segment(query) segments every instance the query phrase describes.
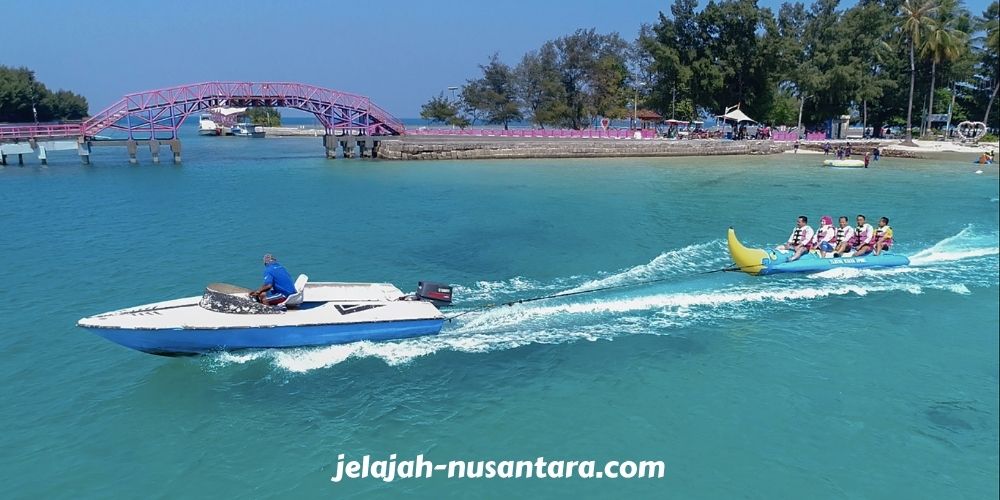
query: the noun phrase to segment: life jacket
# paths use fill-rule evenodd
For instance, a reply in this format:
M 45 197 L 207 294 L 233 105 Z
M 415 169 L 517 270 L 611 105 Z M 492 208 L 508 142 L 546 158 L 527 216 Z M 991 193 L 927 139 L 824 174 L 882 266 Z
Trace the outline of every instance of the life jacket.
M 799 246 L 801 243 L 804 227 L 802 228 L 796 228 L 793 232 L 791 242 L 791 246 Z
M 848 230 L 851 230 L 850 226 L 846 226 L 842 227 L 837 227 L 836 232 L 835 240 L 838 245 L 846 240 L 847 240 L 847 236 Z
M 833 226 L 821 226 L 819 230 L 816 231 L 813 239 L 815 243 L 819 243 L 823 241 L 830 241 L 832 240 L 827 240 L 827 236 L 833 231 Z M 835 238 L 831 241 L 835 241 Z
M 891 231 L 891 226 L 887 225 L 884 227 L 880 227 L 876 229 L 875 234 L 873 239 L 874 241 L 878 241 L 883 238 L 883 237 L 887 231 Z
M 855 227 L 855 237 L 857 240 L 859 245 L 864 244 L 864 236 L 866 227 L 871 229 L 871 226 L 866 223 L 866 224 L 859 226 Z M 874 241 L 874 237 L 869 239 L 868 244 L 872 243 Z
M 809 245 L 812 243 L 816 233 L 808 226 L 804 226 L 798 229 L 798 227 L 793 231 L 791 241 L 791 246 L 794 247 L 801 245 Z M 807 233 L 812 233 L 807 237 Z

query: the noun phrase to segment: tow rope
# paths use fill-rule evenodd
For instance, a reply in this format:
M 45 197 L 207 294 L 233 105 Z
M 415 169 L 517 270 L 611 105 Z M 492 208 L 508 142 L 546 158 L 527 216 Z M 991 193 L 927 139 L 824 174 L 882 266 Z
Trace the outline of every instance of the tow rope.
M 445 318 L 448 322 L 465 315 L 474 312 L 486 310 L 502 306 L 511 306 L 524 303 L 556 298 L 559 298 L 605 291 L 639 286 L 679 279 L 687 276 L 691 276 L 709 274 L 720 272 L 729 272 L 741 270 L 735 264 L 728 267 L 707 271 L 692 273 L 687 275 L 673 276 L 655 279 L 589 289 L 570 292 L 562 292 L 549 295 L 527 298 L 506 302 L 494 304 L 488 304 L 468 310 L 458 314 Z

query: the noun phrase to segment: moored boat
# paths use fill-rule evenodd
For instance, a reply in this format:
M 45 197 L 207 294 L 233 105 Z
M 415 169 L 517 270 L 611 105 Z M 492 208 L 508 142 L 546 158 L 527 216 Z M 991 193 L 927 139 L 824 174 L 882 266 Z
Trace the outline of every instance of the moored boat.
M 741 271 L 755 275 L 763 275 L 783 273 L 819 272 L 841 267 L 858 268 L 879 268 L 905 266 L 909 264 L 909 259 L 904 255 L 886 251 L 877 256 L 870 253 L 856 258 L 849 253 L 838 257 L 822 257 L 814 250 L 804 254 L 797 260 L 789 262 L 788 260 L 795 252 L 775 248 L 771 249 L 747 248 L 738 239 L 733 228 L 729 228 L 727 237 L 729 251 L 735 264 Z
M 201 135 L 208 136 L 221 135 L 222 128 L 216 123 L 210 114 L 202 114 L 199 118 L 199 134 Z
M 446 319 L 435 305 L 451 303 L 451 287 L 422 282 L 417 294 L 407 295 L 391 284 L 377 283 L 309 283 L 303 274 L 296 283 L 297 292 L 279 307 L 265 306 L 248 299 L 248 289 L 226 284 L 210 284 L 203 295 L 153 303 L 91 316 L 80 320 L 77 325 L 121 345 L 147 353 L 170 356 L 196 355 L 210 352 L 260 348 L 280 348 L 331 345 L 365 340 L 376 341 L 438 334 Z
M 841 160 L 824 160 L 823 165 L 825 166 L 847 168 L 861 168 L 865 166 L 863 160 L 847 159 L 843 159 Z

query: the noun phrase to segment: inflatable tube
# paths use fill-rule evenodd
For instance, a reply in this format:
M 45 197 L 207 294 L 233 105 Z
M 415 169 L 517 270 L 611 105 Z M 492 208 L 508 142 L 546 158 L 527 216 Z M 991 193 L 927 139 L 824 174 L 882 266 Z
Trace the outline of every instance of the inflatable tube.
M 864 160 L 859 160 L 846 159 L 844 160 L 825 160 L 823 163 L 824 166 L 839 167 L 848 167 L 853 168 L 864 167 Z
M 822 257 L 815 250 L 805 254 L 795 261 L 787 261 L 794 253 L 787 250 L 772 249 L 768 250 L 747 248 L 736 237 L 734 229 L 730 226 L 727 237 L 729 250 L 735 264 L 741 271 L 756 275 L 763 275 L 784 273 L 819 272 L 841 267 L 862 268 L 876 268 L 895 267 L 909 265 L 909 260 L 906 256 L 886 251 L 877 256 L 869 254 L 860 257 L 846 256 L 836 258 L 832 257 Z

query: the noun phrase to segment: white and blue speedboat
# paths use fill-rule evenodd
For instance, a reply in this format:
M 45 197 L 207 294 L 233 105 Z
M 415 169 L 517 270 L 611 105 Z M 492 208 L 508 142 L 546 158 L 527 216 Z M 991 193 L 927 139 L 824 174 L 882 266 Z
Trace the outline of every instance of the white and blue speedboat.
M 296 282 L 296 292 L 284 304 L 275 307 L 258 304 L 248 297 L 248 289 L 226 284 L 210 284 L 203 295 L 159 302 L 100 314 L 79 320 L 78 325 L 122 346 L 157 355 L 179 356 L 245 349 L 283 348 L 340 344 L 365 340 L 376 341 L 438 334 L 446 319 L 436 306 L 451 303 L 451 287 L 422 282 L 417 294 L 407 295 L 391 284 L 377 283 L 307 283 L 308 279 L 303 274 Z
M 728 248 L 736 267 L 743 272 L 755 275 L 763 275 L 783 273 L 802 273 L 819 272 L 841 267 L 860 268 L 884 268 L 910 265 L 909 259 L 904 255 L 886 251 L 877 256 L 871 253 L 856 257 L 849 253 L 836 258 L 829 254 L 824 258 L 815 250 L 804 254 L 795 261 L 787 260 L 794 255 L 792 251 L 775 248 L 769 249 L 747 248 L 737 238 L 733 228 L 728 229 Z

